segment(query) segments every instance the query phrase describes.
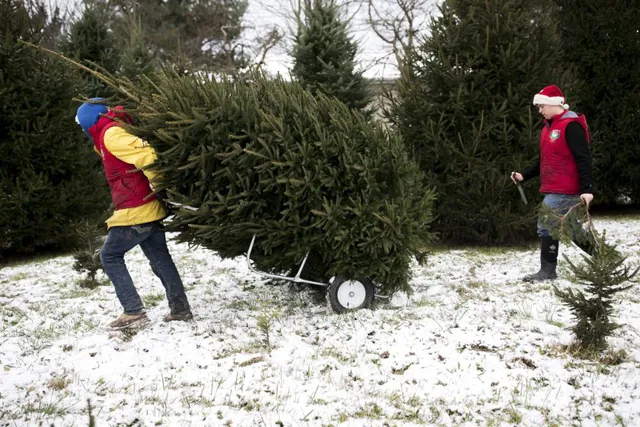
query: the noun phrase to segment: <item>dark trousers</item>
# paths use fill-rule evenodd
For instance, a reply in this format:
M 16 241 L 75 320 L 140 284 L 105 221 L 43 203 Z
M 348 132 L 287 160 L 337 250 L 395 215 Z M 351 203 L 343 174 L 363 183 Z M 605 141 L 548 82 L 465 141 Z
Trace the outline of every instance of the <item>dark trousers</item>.
M 117 296 L 125 312 L 129 314 L 141 312 L 144 308 L 143 304 L 125 264 L 124 255 L 139 244 L 149 262 L 153 272 L 160 280 L 165 289 L 171 313 L 175 314 L 189 310 L 189 305 L 181 279 L 167 247 L 165 234 L 159 221 L 150 223 L 131 226 L 118 226 L 110 228 L 105 242 L 100 253 L 101 262 L 107 275 L 114 285 Z

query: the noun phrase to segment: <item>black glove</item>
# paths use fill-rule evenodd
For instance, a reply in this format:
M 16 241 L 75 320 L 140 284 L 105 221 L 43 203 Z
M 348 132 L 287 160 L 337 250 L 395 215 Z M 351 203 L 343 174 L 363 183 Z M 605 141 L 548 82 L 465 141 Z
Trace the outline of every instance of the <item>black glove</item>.
M 166 189 L 155 193 L 156 198 L 161 204 L 164 208 L 168 215 L 172 215 L 178 210 L 178 206 L 175 205 L 170 202 Z

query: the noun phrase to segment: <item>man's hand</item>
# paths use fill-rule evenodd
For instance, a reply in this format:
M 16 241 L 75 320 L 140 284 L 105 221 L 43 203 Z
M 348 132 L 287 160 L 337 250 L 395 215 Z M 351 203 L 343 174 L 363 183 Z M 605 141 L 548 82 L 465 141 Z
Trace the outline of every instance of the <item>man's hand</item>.
M 512 172 L 510 176 L 512 181 L 517 185 L 519 182 L 523 181 L 523 176 L 518 172 L 514 172 L 516 171 Z
M 155 193 L 156 198 L 162 205 L 168 215 L 172 215 L 176 212 L 173 211 L 178 209 L 178 207 L 172 204 L 169 200 L 166 190 L 165 190 L 160 191 Z
M 594 197 L 593 194 L 589 193 L 584 193 L 580 195 L 581 200 L 585 203 L 585 204 L 588 208 L 590 204 Z

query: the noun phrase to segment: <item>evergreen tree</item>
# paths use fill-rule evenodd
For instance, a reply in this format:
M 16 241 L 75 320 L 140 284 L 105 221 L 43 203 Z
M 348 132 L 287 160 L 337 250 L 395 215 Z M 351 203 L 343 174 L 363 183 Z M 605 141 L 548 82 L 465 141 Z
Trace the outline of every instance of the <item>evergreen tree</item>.
M 112 75 L 125 76 L 134 81 L 151 72 L 155 69 L 156 62 L 151 51 L 146 44 L 140 18 L 134 15 L 118 16 L 105 2 L 87 0 L 81 16 L 71 23 L 69 32 L 65 40 L 60 43 L 60 49 L 67 57 L 83 63 L 99 67 L 104 71 Z M 84 74 L 87 81 L 87 88 L 85 93 L 86 97 L 111 97 L 116 93 L 99 79 L 91 74 Z
M 362 72 L 355 72 L 355 59 L 357 52 L 357 43 L 348 35 L 348 22 L 341 17 L 340 8 L 334 0 L 306 0 L 304 8 L 304 20 L 300 22 L 293 49 L 294 62 L 292 72 L 293 77 L 305 88 L 313 93 L 322 93 L 328 96 L 334 96 L 350 107 L 365 112 L 371 98 L 366 79 L 362 76 Z
M 593 248 L 591 256 L 582 255 L 583 264 L 573 263 L 565 254 L 564 257 L 582 290 L 569 288 L 562 291 L 554 285 L 554 291 L 563 303 L 569 307 L 575 318 L 576 322 L 571 328 L 576 338 L 577 349 L 588 353 L 606 348 L 606 340 L 620 325 L 613 321 L 612 317 L 616 311 L 615 297 L 620 292 L 630 289 L 633 285 L 625 285 L 638 274 L 640 268 L 632 269 L 624 265 L 626 258 L 615 247 L 606 243 L 606 233 L 598 233 L 595 229 L 588 211 L 583 204 L 578 203 L 565 215 L 559 216 L 549 209 L 543 209 L 543 215 L 553 226 L 555 237 L 568 244 L 577 236 L 582 236 L 578 241 L 589 241 Z
M 75 238 L 74 222 L 103 213 L 109 200 L 103 175 L 98 166 L 99 158 L 93 153 L 90 145 L 74 121 L 76 106 L 73 102 L 74 95 L 82 90 L 82 82 L 75 71 L 54 58 L 19 42 L 38 43 L 43 34 L 42 20 L 34 20 L 25 2 L 4 0 L 0 2 L 0 26 L 3 30 L 0 41 L 0 91 L 2 98 L 0 105 L 0 225 L 0 252 L 29 252 L 46 247 L 61 247 L 72 244 Z
M 104 228 L 102 223 L 99 227 L 95 222 L 86 220 L 76 226 L 76 232 L 78 237 L 79 245 L 78 249 L 74 252 L 74 263 L 73 267 L 75 271 L 87 275 L 79 281 L 80 287 L 92 289 L 102 284 L 96 278 L 97 271 L 102 269 L 102 266 L 99 255 L 100 251 L 99 237 L 105 235 L 100 231 Z
M 170 0 L 159 2 L 155 0 L 147 0 L 135 1 L 126 0 L 117 2 L 108 2 L 114 21 L 111 28 L 124 29 L 132 16 L 139 20 L 145 42 L 154 56 L 165 65 L 172 64 L 183 70 L 195 70 L 232 72 L 245 65 L 245 58 L 239 40 L 242 30 L 242 18 L 247 8 L 247 0 Z
M 383 285 L 385 291 L 408 290 L 409 262 L 432 237 L 427 228 L 430 221 L 433 194 L 421 184 L 422 177 L 415 163 L 408 160 L 400 139 L 386 133 L 382 127 L 372 124 L 337 100 L 320 95 L 314 97 L 297 84 L 280 80 L 268 81 L 256 74 L 246 82 L 217 81 L 197 75 L 180 75 L 166 71 L 146 87 L 138 85 L 124 88 L 136 107 L 132 112 L 138 121 L 131 131 L 149 142 L 159 152 L 156 168 L 161 174 L 158 190 L 166 190 L 171 202 L 183 204 L 170 224 L 170 229 L 179 232 L 178 239 L 210 248 L 224 257 L 236 257 L 246 253 L 253 236 L 257 239 L 251 258 L 262 271 L 283 273 L 294 267 L 309 251 L 316 267 L 323 267 L 322 278 L 338 275 L 353 278 L 367 277 Z
M 146 44 L 144 37 L 144 29 L 141 23 L 141 19 L 134 15 L 123 17 L 121 28 L 117 32 L 122 38 L 120 41 L 120 54 L 118 75 L 124 76 L 133 81 L 135 81 L 145 75 L 152 73 L 156 66 L 156 61 L 152 53 Z
M 533 237 L 535 212 L 521 202 L 519 194 L 509 178 L 509 172 L 529 166 L 538 154 L 540 118 L 532 105 L 533 96 L 543 87 L 552 83 L 571 88 L 571 81 L 567 78 L 551 13 L 550 2 L 545 0 L 446 0 L 440 8 L 441 14 L 431 22 L 430 34 L 410 57 L 412 73 L 405 72 L 399 84 L 399 95 L 391 109 L 391 119 L 431 184 L 435 185 L 437 193 L 435 230 L 445 239 L 475 243 L 509 243 Z M 530 184 L 528 200 L 535 200 L 535 186 Z
M 118 72 L 120 55 L 117 40 L 110 28 L 106 17 L 106 7 L 98 3 L 86 3 L 81 16 L 70 25 L 70 29 L 67 39 L 60 44 L 61 51 L 68 57 L 86 63 L 91 63 L 101 67 L 104 71 L 114 74 Z M 86 75 L 88 97 L 111 97 L 115 92 L 93 75 Z
M 634 271 L 624 264 L 626 257 L 621 256 L 614 246 L 607 246 L 605 233 L 597 241 L 597 249 L 592 257 L 583 256 L 584 264 L 580 265 L 575 264 L 565 256 L 576 278 L 583 287 L 584 291 L 571 289 L 561 290 L 554 286 L 555 293 L 564 304 L 568 306 L 575 318 L 576 322 L 571 328 L 576 338 L 576 343 L 579 349 L 588 351 L 605 349 L 606 345 L 606 340 L 620 325 L 613 321 L 612 317 L 616 311 L 615 297 L 620 292 L 630 289 L 633 285 L 623 285 L 638 274 L 638 268 Z
M 596 194 L 595 202 L 614 203 L 622 196 L 630 197 L 633 204 L 640 204 L 640 150 L 638 146 L 640 131 L 640 48 L 640 8 L 636 0 L 617 0 L 604 2 L 593 0 L 556 0 L 560 10 L 559 19 L 564 52 L 564 64 L 575 67 L 577 77 L 583 81 L 579 88 L 580 108 L 590 122 Z

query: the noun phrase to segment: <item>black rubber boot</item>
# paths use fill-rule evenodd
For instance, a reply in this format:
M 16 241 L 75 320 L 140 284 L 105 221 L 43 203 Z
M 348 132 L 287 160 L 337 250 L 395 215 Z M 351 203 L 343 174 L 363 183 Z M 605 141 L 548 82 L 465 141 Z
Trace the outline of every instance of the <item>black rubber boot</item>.
M 557 279 L 556 269 L 559 245 L 559 241 L 549 236 L 541 237 L 541 251 L 540 255 L 541 263 L 541 268 L 537 273 L 528 275 L 523 278 L 524 281 L 529 282 L 549 280 Z

